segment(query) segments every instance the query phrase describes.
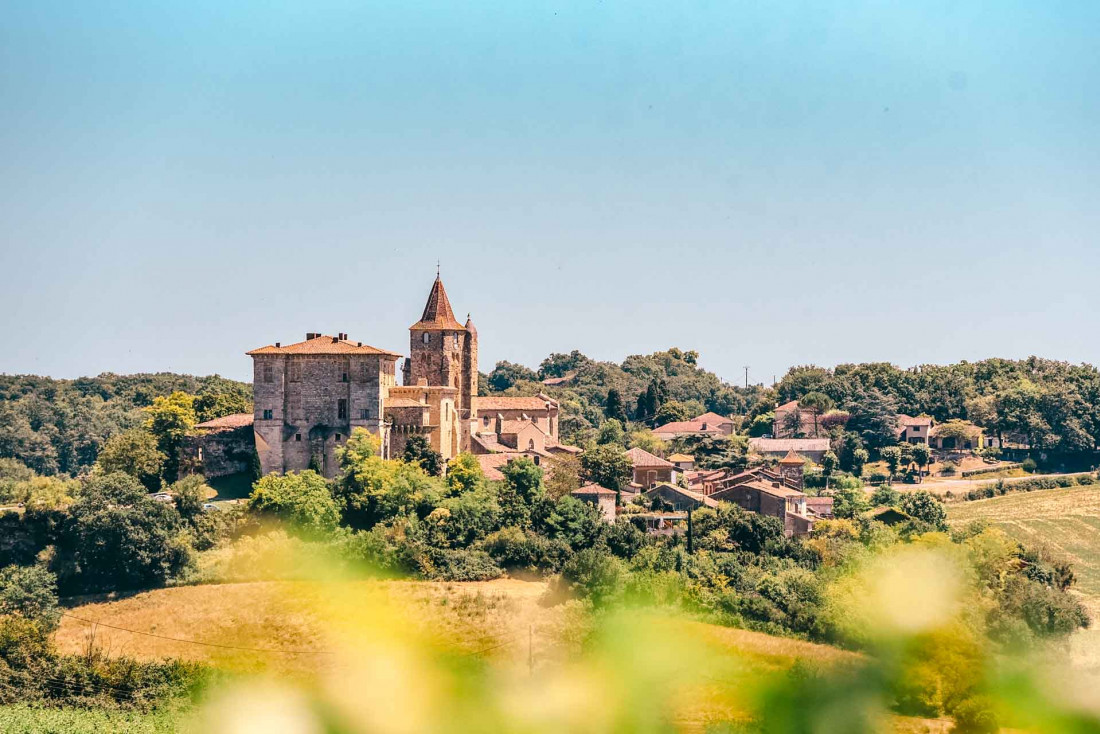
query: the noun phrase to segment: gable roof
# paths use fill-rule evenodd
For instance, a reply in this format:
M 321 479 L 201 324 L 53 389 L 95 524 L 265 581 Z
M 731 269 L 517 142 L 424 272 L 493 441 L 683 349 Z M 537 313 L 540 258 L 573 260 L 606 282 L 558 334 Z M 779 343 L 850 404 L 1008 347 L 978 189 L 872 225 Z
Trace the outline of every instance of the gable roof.
M 774 413 L 788 412 L 801 409 L 797 400 L 792 400 L 788 402 L 779 406 L 775 409 Z
M 731 418 L 719 415 L 713 412 L 708 412 L 695 418 L 692 422 L 702 423 L 703 422 L 720 424 L 733 422 Z
M 626 452 L 634 467 L 645 467 L 674 468 L 673 464 L 642 449 L 635 447 Z
M 507 397 L 503 396 L 495 396 L 477 397 L 476 402 L 476 409 L 479 416 L 487 412 L 506 410 L 545 411 L 547 402 L 556 407 L 557 402 L 547 396 L 539 395 L 537 396 Z
M 678 462 L 690 462 L 694 461 L 694 457 L 692 456 L 680 453 L 676 453 L 668 457 L 668 461 L 675 463 Z
M 750 448 L 761 453 L 776 453 L 793 451 L 798 452 L 805 452 L 828 451 L 830 447 L 830 438 L 807 438 L 803 439 L 791 438 L 774 439 L 762 438 L 750 438 L 749 442 Z
M 644 494 L 650 496 L 663 490 L 678 494 L 701 504 L 707 507 L 718 507 L 718 501 L 708 496 L 668 483 L 660 483 L 646 491 Z
M 420 321 L 409 328 L 413 330 L 422 330 L 445 329 L 460 331 L 465 328 L 456 319 L 440 277 L 437 275 L 430 292 Z
M 505 420 L 501 422 L 500 435 L 514 435 L 522 433 L 530 429 L 532 429 L 540 433 L 545 433 L 534 422 L 525 420 Z
M 608 495 L 615 496 L 616 492 L 594 483 L 592 483 L 573 491 L 571 494 L 576 495 Z
M 712 433 L 720 432 L 719 426 L 723 424 L 733 424 L 731 418 L 721 416 L 712 412 L 709 412 L 688 421 L 676 421 L 664 424 L 654 429 L 653 432 L 658 434 L 665 433 L 699 433 L 704 432 L 703 424 L 707 425 L 705 432 Z
M 249 351 L 245 354 L 249 356 L 264 355 L 325 355 L 336 354 L 359 355 L 380 355 L 398 358 L 403 355 L 356 342 L 327 335 L 318 335 L 313 338 L 300 342 L 283 346 L 270 345 Z
M 720 489 L 712 493 L 710 497 L 720 500 L 735 491 L 742 491 L 749 489 L 780 498 L 797 497 L 806 496 L 803 492 L 785 486 L 778 482 L 768 482 L 760 480 L 753 480 Z
M 935 420 L 930 416 L 918 416 L 914 417 L 903 414 L 897 414 L 897 422 L 899 427 L 916 426 L 931 426 Z

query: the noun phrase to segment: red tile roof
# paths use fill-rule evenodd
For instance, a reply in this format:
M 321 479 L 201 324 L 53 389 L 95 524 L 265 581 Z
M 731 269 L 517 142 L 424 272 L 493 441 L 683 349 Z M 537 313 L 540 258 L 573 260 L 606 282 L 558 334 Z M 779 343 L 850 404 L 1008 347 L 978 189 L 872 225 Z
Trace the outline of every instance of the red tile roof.
M 719 426 L 723 424 L 732 423 L 732 419 L 718 415 L 712 412 L 708 412 L 689 421 L 670 422 L 654 429 L 654 433 L 699 433 L 704 432 L 703 425 L 707 424 L 706 433 L 716 433 L 720 431 Z
M 579 495 L 608 495 L 615 496 L 616 492 L 594 483 L 583 486 L 570 494 Z
M 327 335 L 319 335 L 311 339 L 296 343 L 283 346 L 270 345 L 247 352 L 247 356 L 262 355 L 289 355 L 294 354 L 317 355 L 345 354 L 352 355 L 381 355 L 399 358 L 401 354 L 384 350 L 358 342 L 347 340 L 342 340 L 336 337 Z
M 489 396 L 485 397 L 478 397 L 476 403 L 478 416 L 496 411 L 509 410 L 540 411 L 545 411 L 547 402 L 556 405 L 556 401 L 546 396 L 514 397 Z
M 254 417 L 253 413 L 238 413 L 217 418 L 194 425 L 196 429 L 208 429 L 212 430 L 225 429 L 230 429 L 253 425 Z
M 406 408 L 411 407 L 426 408 L 430 407 L 426 403 L 406 397 L 399 397 L 387 396 L 384 400 L 384 408 Z
M 806 461 L 791 448 L 788 453 L 777 463 L 787 465 L 802 465 Z
M 532 428 L 540 433 L 544 433 L 534 422 L 521 420 L 505 420 L 501 422 L 500 435 L 511 434 L 517 434 L 529 428 Z
M 930 416 L 921 416 L 913 417 L 903 414 L 897 414 L 897 420 L 899 427 L 914 426 L 931 426 L 935 420 Z
M 465 329 L 457 321 L 441 280 L 438 275 L 431 290 L 424 310 L 421 319 L 409 329 L 416 330 L 446 329 L 459 331 Z
M 626 452 L 632 463 L 635 468 L 640 467 L 674 468 L 673 464 L 640 448 L 635 447 Z

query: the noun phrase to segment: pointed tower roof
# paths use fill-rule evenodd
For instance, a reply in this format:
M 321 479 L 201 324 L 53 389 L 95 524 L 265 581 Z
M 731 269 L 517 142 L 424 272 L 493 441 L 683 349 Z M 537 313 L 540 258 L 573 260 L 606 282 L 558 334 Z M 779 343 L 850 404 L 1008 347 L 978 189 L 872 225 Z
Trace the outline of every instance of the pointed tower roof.
M 787 465 L 804 465 L 805 460 L 796 453 L 791 448 L 788 453 L 777 463 Z
M 438 275 L 431 290 L 420 321 L 409 328 L 415 330 L 428 330 L 439 329 L 462 330 L 462 325 L 457 322 L 450 303 L 440 277 Z
M 468 314 L 466 323 L 464 327 L 468 333 L 475 335 L 478 333 L 473 323 L 470 315 Z

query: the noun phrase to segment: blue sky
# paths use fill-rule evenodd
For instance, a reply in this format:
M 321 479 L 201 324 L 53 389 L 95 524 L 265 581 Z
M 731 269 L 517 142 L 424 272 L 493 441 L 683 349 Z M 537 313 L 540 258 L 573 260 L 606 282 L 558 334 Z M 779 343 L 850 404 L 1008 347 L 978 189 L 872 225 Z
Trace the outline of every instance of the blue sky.
M 168 370 L 249 378 L 247 349 L 321 330 L 404 352 L 439 261 L 456 312 L 472 312 L 480 334 L 483 371 L 501 358 L 535 365 L 550 352 L 575 349 L 605 360 L 677 346 L 700 350 L 703 365 L 732 380 L 768 381 L 794 364 L 887 360 L 901 365 L 1032 355 L 1099 363 L 1100 169 L 1100 4 L 1093 2 L 648 2 L 418 3 L 314 2 L 70 3 L 6 3 L 0 50 L 0 372 L 57 375 Z

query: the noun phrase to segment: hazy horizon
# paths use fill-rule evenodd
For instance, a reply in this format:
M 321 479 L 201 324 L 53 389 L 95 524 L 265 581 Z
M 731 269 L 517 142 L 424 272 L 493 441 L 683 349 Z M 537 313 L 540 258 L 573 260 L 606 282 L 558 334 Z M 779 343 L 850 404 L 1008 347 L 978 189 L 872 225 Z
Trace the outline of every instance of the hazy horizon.
M 888 361 L 903 367 L 1000 356 L 1100 363 L 1100 344 L 1081 335 L 1100 308 L 1095 276 L 1100 264 L 1100 97 L 1092 92 L 1100 67 L 1094 44 L 1100 6 L 1086 1 L 973 7 L 956 2 L 763 5 L 739 2 L 684 8 L 658 3 L 490 4 L 216 3 L 205 0 L 184 5 L 123 2 L 106 7 L 48 2 L 10 6 L 0 31 L 0 247 L 1 372 L 62 376 L 168 371 L 250 379 L 249 348 L 301 339 L 307 331 L 335 332 L 404 354 L 438 262 L 456 314 L 471 313 L 480 335 L 482 372 L 504 359 L 534 367 L 548 354 L 578 349 L 594 359 L 615 361 L 676 346 L 701 352 L 700 364 L 732 383 L 769 382 L 793 365 Z

